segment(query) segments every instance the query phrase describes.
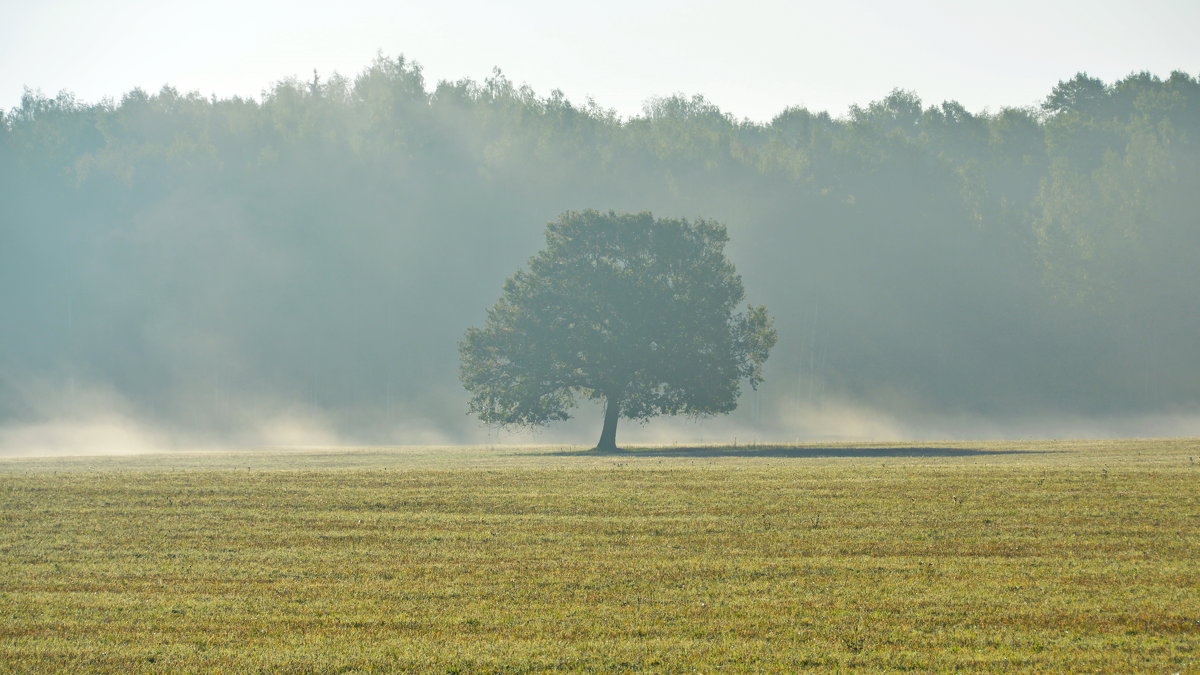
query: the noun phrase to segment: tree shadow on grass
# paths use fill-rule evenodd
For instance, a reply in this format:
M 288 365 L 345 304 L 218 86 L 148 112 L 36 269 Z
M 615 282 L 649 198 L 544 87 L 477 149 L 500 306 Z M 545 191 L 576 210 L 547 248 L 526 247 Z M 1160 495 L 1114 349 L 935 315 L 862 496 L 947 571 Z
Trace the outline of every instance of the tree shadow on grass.
M 614 450 L 601 450 L 595 449 L 563 451 L 547 453 L 536 453 L 541 456 L 584 457 L 669 458 L 797 458 L 906 458 L 967 457 L 997 455 L 1023 455 L 1044 454 L 1054 451 L 1034 450 L 1014 450 L 919 446 L 865 447 L 759 446 L 700 446 L 696 447 L 648 448 L 631 447 Z

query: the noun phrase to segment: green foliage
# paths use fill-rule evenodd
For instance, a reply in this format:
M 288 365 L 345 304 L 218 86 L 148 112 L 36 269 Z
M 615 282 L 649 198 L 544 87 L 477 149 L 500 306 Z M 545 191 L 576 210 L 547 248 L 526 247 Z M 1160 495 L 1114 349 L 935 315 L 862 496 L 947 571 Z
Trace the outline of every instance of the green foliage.
M 1192 312 L 1200 238 L 1196 223 L 1200 145 L 1200 87 L 1193 73 L 1135 74 L 1110 84 L 1082 74 L 1056 85 L 1041 108 L 972 112 L 951 101 L 932 105 L 901 89 L 853 109 L 847 119 L 793 107 L 766 124 L 736 120 L 699 95 L 651 100 L 643 114 L 625 120 L 594 102 L 573 103 L 556 91 L 543 98 L 498 71 L 484 81 L 428 81 L 412 60 L 380 57 L 355 77 L 328 76 L 277 82 L 259 100 L 221 99 L 166 88 L 94 103 L 30 92 L 0 119 L 0 309 L 0 375 L 13 382 L 90 381 L 120 393 L 133 411 L 207 428 L 222 417 L 220 402 L 236 396 L 359 416 L 347 428 L 384 427 L 399 416 L 422 419 L 451 434 L 462 427 L 453 340 L 495 296 L 494 281 L 519 267 L 554 214 L 590 204 L 675 217 L 702 214 L 730 226 L 730 258 L 772 311 L 780 340 L 764 372 L 764 409 L 821 404 L 821 393 L 882 406 L 949 408 L 978 415 L 1143 412 L 1200 402 L 1200 362 L 1193 357 L 1200 312 Z M 0 389 L 0 419 L 27 413 L 24 385 Z
M 777 337 L 764 307 L 751 307 L 743 314 L 734 313 L 744 294 L 741 279 L 723 253 L 728 237 L 724 226 L 705 220 L 655 219 L 650 213 L 630 214 L 590 211 L 564 213 L 546 228 L 546 246 L 505 284 L 502 298 L 489 310 L 485 327 L 469 329 L 460 344 L 462 382 L 472 394 L 469 409 L 487 423 L 537 425 L 568 418 L 577 394 L 604 401 L 624 418 L 643 420 L 660 415 L 710 416 L 735 409 L 742 379 L 755 388 L 762 380 L 762 367 Z
M 1042 109 L 1047 112 L 1053 114 L 1075 113 L 1089 115 L 1100 111 L 1104 106 L 1108 93 L 1103 82 L 1097 79 L 1092 78 L 1081 72 L 1069 81 L 1060 81 L 1042 104 Z

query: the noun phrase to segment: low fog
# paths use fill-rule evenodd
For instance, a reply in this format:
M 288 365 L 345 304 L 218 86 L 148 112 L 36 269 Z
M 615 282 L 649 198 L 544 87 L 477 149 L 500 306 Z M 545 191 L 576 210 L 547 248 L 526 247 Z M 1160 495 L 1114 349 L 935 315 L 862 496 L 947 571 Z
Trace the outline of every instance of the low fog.
M 455 343 L 499 296 L 504 281 L 541 247 L 545 224 L 564 210 L 653 211 L 657 216 L 715 218 L 730 230 L 729 255 L 743 277 L 749 302 L 766 304 L 780 333 L 759 392 L 747 390 L 733 415 L 701 421 L 663 417 L 643 426 L 623 421 L 619 443 L 668 443 L 1200 435 L 1200 102 L 1200 84 L 1189 74 L 1135 74 L 1115 84 L 1073 75 L 1051 90 L 1040 108 L 978 113 L 897 90 L 838 119 L 817 111 L 786 109 L 767 125 L 738 121 L 698 96 L 652 100 L 634 119 L 518 86 L 498 72 L 484 82 L 425 82 L 418 65 L 383 57 L 356 76 L 279 82 L 259 100 L 217 99 L 165 89 L 97 103 L 31 93 L 0 119 L 0 450 L 9 456 L 344 444 L 593 443 L 602 411 L 585 403 L 569 423 L 529 432 L 500 432 L 467 417 Z

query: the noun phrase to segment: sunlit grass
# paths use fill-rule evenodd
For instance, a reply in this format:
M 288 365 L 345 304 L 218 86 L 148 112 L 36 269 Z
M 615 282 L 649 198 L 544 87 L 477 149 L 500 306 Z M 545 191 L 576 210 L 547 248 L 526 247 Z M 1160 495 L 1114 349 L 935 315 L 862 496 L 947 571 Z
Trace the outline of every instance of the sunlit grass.
M 600 455 L 573 448 L 410 448 L 5 460 L 0 468 L 0 669 L 18 671 L 155 671 L 610 670 L 817 669 L 1193 671 L 1200 660 L 1200 442 L 1187 440 L 1057 443 L 664 448 Z

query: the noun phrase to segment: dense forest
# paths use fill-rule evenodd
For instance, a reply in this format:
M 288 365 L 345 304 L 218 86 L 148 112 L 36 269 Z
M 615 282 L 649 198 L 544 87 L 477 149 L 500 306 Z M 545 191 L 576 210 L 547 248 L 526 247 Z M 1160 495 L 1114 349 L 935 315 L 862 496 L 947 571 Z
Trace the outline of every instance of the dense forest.
M 833 421 L 847 406 L 903 422 L 904 434 L 964 434 L 954 420 L 989 421 L 988 435 L 1019 435 L 1036 422 L 1195 413 L 1200 396 L 1200 85 L 1190 74 L 1134 74 L 1111 84 L 1080 74 L 1057 84 L 1038 108 L 972 112 L 953 102 L 930 105 L 899 89 L 840 118 L 800 108 L 785 109 L 767 124 L 737 120 L 698 95 L 650 100 L 641 115 L 625 119 L 592 100 L 582 105 L 555 91 L 544 97 L 496 72 L 487 80 L 428 83 L 411 60 L 381 57 L 357 76 L 279 81 L 256 100 L 137 90 L 97 104 L 27 92 L 19 106 L 0 115 L 0 426 L 59 417 L 92 405 L 118 408 L 131 418 L 196 433 L 233 434 L 278 415 L 320 418 L 346 439 L 377 442 L 481 439 L 457 376 L 457 341 L 499 295 L 502 282 L 539 249 L 545 224 L 563 211 L 592 208 L 721 221 L 749 297 L 771 309 L 779 335 L 761 391 L 748 396 L 733 420 L 769 439 L 844 433 Z

